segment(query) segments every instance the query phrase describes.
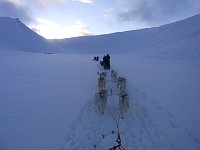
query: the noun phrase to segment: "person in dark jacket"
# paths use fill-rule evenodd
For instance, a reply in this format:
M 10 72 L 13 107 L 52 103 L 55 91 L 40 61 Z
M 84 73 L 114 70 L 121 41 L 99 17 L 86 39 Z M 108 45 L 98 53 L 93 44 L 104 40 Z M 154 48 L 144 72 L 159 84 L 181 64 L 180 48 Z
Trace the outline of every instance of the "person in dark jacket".
M 107 53 L 106 57 L 108 60 L 109 62 L 110 60 L 110 55 L 108 54 Z
M 110 69 L 110 56 L 111 55 L 107 54 L 104 59 L 105 59 L 104 64 L 104 69 Z

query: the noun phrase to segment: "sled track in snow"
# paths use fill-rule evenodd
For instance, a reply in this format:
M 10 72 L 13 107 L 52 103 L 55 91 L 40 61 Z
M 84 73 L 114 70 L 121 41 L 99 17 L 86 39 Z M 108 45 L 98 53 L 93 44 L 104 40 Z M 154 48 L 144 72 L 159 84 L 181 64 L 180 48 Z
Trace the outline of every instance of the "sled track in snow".
M 146 133 L 146 134 L 150 140 L 155 150 L 159 150 L 152 137 L 150 133 L 146 127 L 146 126 L 141 117 L 139 114 L 139 112 L 138 114 L 135 108 L 134 110 L 134 107 L 132 103 L 131 102 L 133 110 L 141 124 L 141 125 L 145 131 Z
M 134 100 L 131 104 L 133 108 L 133 112 L 137 117 L 140 121 L 141 125 L 144 126 L 144 129 L 149 137 L 155 145 L 154 149 L 177 150 L 188 150 L 186 149 L 199 150 L 200 146 L 198 143 L 194 142 L 192 138 L 188 135 L 187 131 L 188 130 L 183 127 L 180 124 L 175 116 L 160 106 L 160 104 L 153 99 L 149 98 L 146 94 L 142 92 L 137 88 L 135 88 L 133 94 L 132 94 L 135 98 L 132 99 Z M 153 114 L 157 114 L 154 117 Z
M 168 112 L 164 111 L 162 107 L 155 101 L 151 99 L 137 88 L 128 86 L 128 93 L 130 96 L 130 107 L 124 115 L 125 119 L 121 119 L 118 121 L 119 114 L 118 97 L 118 90 L 115 85 L 112 81 L 110 75 L 110 71 L 106 71 L 108 72 L 106 88 L 108 91 L 112 88 L 113 94 L 108 97 L 108 109 L 106 109 L 104 115 L 98 113 L 94 111 L 94 100 L 93 95 L 88 101 L 80 112 L 80 113 L 69 132 L 67 133 L 65 146 L 64 150 L 75 150 L 79 149 L 84 150 L 93 150 L 95 149 L 94 145 L 96 145 L 96 150 L 107 150 L 115 145 L 116 145 L 117 133 L 116 122 L 119 122 L 119 130 L 121 137 L 123 147 L 127 150 L 184 150 L 183 146 L 178 145 L 181 143 L 175 143 L 172 137 L 171 138 L 172 133 L 176 132 L 178 136 L 184 135 L 186 134 L 182 133 L 183 129 L 176 123 L 176 119 Z M 162 119 L 164 121 L 161 123 L 154 119 L 152 112 L 160 114 L 158 119 Z M 196 146 L 187 146 L 192 150 L 198 150 L 198 145 Z M 165 132 L 165 130 L 161 127 L 167 128 L 170 132 L 170 134 Z M 101 67 L 97 70 L 104 71 Z M 191 140 L 191 138 L 187 137 L 186 140 Z
M 147 138 L 148 138 L 155 150 L 159 150 L 154 141 L 153 138 L 152 138 L 150 133 L 146 127 L 144 122 L 143 121 L 141 117 L 137 111 L 138 110 L 134 109 L 134 104 L 133 106 L 132 102 L 130 102 L 132 107 L 130 108 L 134 111 L 132 112 L 135 113 L 137 118 L 139 121 L 141 125 L 142 126 Z M 110 95 L 110 96 L 111 98 L 109 98 L 108 101 L 112 101 L 113 102 L 113 100 L 114 99 L 110 99 L 114 97 L 113 96 L 113 95 L 117 95 L 118 97 L 118 94 L 115 94 L 118 93 L 118 89 L 114 88 L 117 86 L 114 84 L 113 85 L 112 79 L 110 77 L 110 71 L 107 71 L 108 75 L 106 82 L 106 83 L 110 82 L 111 84 L 110 83 L 108 87 L 107 85 L 107 89 L 108 91 L 115 89 L 114 91 L 116 92 L 113 94 Z M 110 113 L 111 118 L 112 118 L 117 125 L 121 122 L 119 120 L 118 123 L 116 119 L 119 118 L 120 120 L 119 115 L 119 109 L 118 111 L 118 115 L 117 117 L 116 108 L 116 102 L 114 105 L 114 103 L 112 103 L 114 110 L 113 108 L 113 113 L 111 111 L 109 107 L 111 106 L 107 106 L 107 108 Z M 118 99 L 115 99 L 115 101 L 118 101 Z M 113 115 L 114 113 L 115 115 L 115 119 Z M 103 70 L 102 70 L 100 71 L 105 71 Z M 117 92 L 116 91 L 117 89 Z M 122 120 L 123 122 L 123 119 Z
M 169 150 L 182 150 L 184 146 L 178 146 L 173 141 L 170 136 L 165 133 L 164 130 L 159 129 L 160 127 L 158 126 L 157 128 L 157 124 L 156 121 L 153 121 L 152 116 L 148 116 L 148 118 L 146 118 L 140 115 L 140 111 L 138 111 L 136 102 L 132 100 L 132 97 L 130 101 L 131 106 L 131 110 L 129 110 L 129 115 L 135 115 L 135 116 L 139 122 L 142 128 L 145 133 L 146 137 L 150 142 L 152 147 L 151 148 L 151 149 L 158 150 L 162 149 Z M 181 133 L 182 136 L 185 136 L 185 140 L 193 141 L 193 139 L 184 132 L 186 132 L 183 128 L 179 129 L 177 126 L 179 125 L 175 122 L 177 121 L 173 119 L 173 115 L 170 115 L 170 113 L 164 111 L 159 105 L 159 104 L 154 101 L 151 101 L 151 99 L 149 99 L 151 103 L 159 113 L 161 113 L 160 117 L 161 115 L 166 116 L 167 120 L 164 120 L 169 122 L 169 124 L 168 128 L 174 132 L 176 130 L 180 130 L 176 133 L 179 134 Z M 199 148 L 194 148 L 199 146 L 197 146 L 193 145 L 189 147 L 195 150 Z M 107 81 L 112 81 L 109 75 Z M 112 82 L 111 83 L 111 88 L 113 88 L 113 86 Z M 149 123 L 146 121 L 150 121 Z M 117 98 L 116 101 L 118 101 Z M 193 144 L 195 144 L 194 141 Z M 146 148 L 149 146 L 145 147 Z
M 145 123 L 144 122 L 141 117 L 137 111 L 134 107 L 133 101 L 130 100 L 131 108 L 129 108 L 133 110 L 132 114 L 133 113 L 135 113 L 135 115 L 141 124 L 142 127 L 146 134 L 146 136 L 150 141 L 155 150 L 159 150 L 159 149 L 155 143 L 150 133 L 146 127 Z M 107 82 L 110 81 L 112 85 L 110 89 L 108 89 L 108 90 L 112 89 L 113 91 L 113 88 L 117 85 L 113 84 L 112 79 L 108 79 Z M 113 94 L 116 95 L 118 96 L 118 94 Z M 109 76 L 108 76 L 109 78 L 111 77 Z M 118 99 L 115 100 L 118 101 Z M 116 115 L 116 112 L 115 113 Z M 118 113 L 119 115 L 119 112 Z M 123 122 L 123 119 L 122 120 Z M 119 124 L 119 121 L 118 122 Z

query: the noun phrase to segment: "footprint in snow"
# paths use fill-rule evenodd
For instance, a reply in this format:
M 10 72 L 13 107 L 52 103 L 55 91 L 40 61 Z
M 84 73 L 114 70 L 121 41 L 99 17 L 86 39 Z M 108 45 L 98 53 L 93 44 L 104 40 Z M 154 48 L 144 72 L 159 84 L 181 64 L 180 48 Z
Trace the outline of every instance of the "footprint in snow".
M 178 128 L 179 126 L 177 123 L 175 116 L 169 112 L 167 112 L 167 116 L 169 117 L 169 125 L 173 128 Z
M 195 143 L 198 145 L 199 145 L 200 148 L 200 134 L 189 130 L 187 130 L 187 133 L 188 135 L 193 141 Z

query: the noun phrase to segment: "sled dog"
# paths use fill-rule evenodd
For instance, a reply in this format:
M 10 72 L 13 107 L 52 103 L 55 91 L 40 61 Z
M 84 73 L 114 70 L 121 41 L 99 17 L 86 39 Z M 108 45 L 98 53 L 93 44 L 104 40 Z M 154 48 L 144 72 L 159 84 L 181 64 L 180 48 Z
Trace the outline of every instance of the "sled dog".
M 95 106 L 100 113 L 103 114 L 104 114 L 104 111 L 106 106 L 108 95 L 107 90 L 105 89 L 100 89 L 95 95 Z
M 121 118 L 124 118 L 124 112 L 126 112 L 129 107 L 129 98 L 127 92 L 123 89 L 121 89 L 119 93 L 119 104 L 120 114 Z

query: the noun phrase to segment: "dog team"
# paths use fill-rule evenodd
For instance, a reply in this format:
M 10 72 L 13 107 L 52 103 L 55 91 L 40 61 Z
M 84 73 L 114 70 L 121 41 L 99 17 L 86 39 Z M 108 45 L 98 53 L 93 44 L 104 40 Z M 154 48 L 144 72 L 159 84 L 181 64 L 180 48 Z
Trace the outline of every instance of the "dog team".
M 124 114 L 129 107 L 129 99 L 128 95 L 126 91 L 126 84 L 127 86 L 126 79 L 123 77 L 118 77 L 116 71 L 112 70 L 111 71 L 111 76 L 112 82 L 114 82 L 119 90 L 119 107 L 120 117 L 123 118 L 124 118 Z M 103 114 L 104 114 L 105 110 L 107 106 L 108 92 L 106 88 L 106 82 L 107 72 L 100 72 L 102 73 L 97 72 L 98 76 L 99 76 L 98 81 L 98 91 L 95 95 L 95 106 L 100 113 Z

